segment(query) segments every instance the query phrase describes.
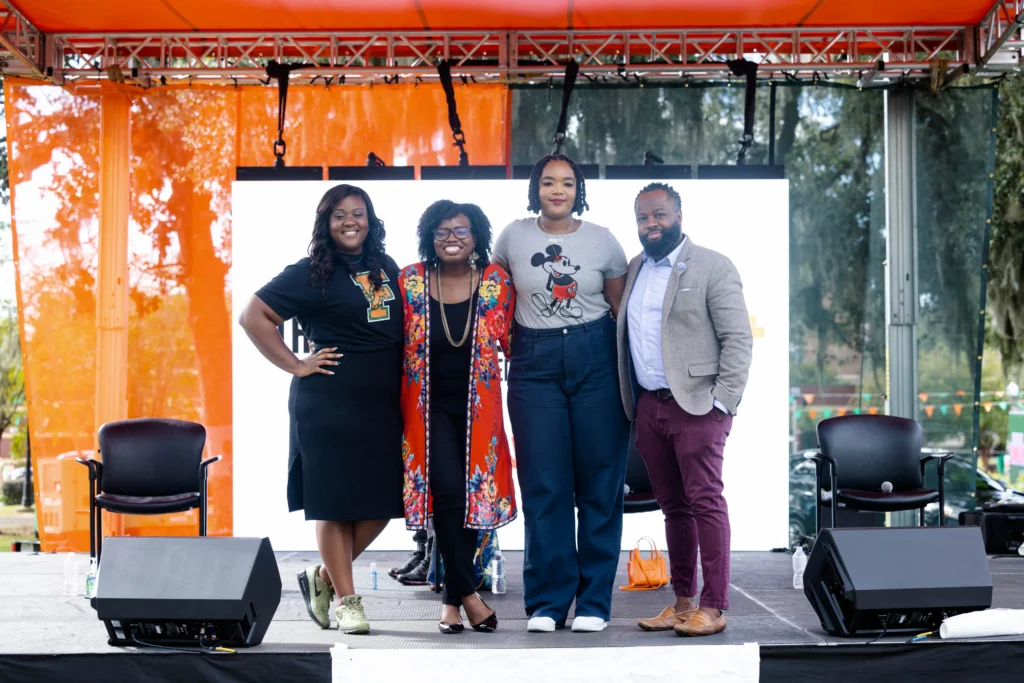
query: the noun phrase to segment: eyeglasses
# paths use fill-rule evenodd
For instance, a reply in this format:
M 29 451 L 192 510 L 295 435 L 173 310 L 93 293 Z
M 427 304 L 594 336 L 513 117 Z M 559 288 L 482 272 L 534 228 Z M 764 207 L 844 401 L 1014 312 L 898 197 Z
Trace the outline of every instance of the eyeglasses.
M 451 234 L 454 234 L 458 240 L 463 241 L 469 238 L 472 233 L 472 229 L 469 227 L 458 227 L 454 228 L 435 228 L 433 231 L 433 235 L 436 241 L 446 241 Z

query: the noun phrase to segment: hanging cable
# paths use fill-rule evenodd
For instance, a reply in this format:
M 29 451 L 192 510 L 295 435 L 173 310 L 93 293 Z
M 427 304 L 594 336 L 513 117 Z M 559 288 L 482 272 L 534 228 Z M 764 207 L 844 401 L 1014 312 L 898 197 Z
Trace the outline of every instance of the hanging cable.
M 447 104 L 449 124 L 452 130 L 453 146 L 459 147 L 459 166 L 469 166 L 468 155 L 465 150 L 465 137 L 458 114 L 451 74 L 451 65 L 449 61 L 443 59 L 437 66 L 441 83 L 444 90 Z
M 744 59 L 727 60 L 727 65 L 731 72 L 737 76 L 744 76 L 746 84 L 744 110 L 744 127 L 743 138 L 739 141 L 740 147 L 737 156 L 737 165 L 744 165 L 746 153 L 752 145 L 755 115 L 757 63 Z
M 560 153 L 566 137 L 568 107 L 579 70 L 579 65 L 574 58 L 567 63 L 562 89 L 562 98 L 560 114 L 553 141 L 554 145 L 553 153 L 556 154 Z
M 285 122 L 287 94 L 291 71 L 302 68 L 304 64 L 282 64 L 272 60 L 267 64 L 266 71 L 268 79 L 276 79 L 278 83 L 278 136 L 273 147 L 275 158 L 274 169 L 281 169 L 285 168 L 284 157 L 286 150 L 286 144 L 283 138 L 283 133 Z

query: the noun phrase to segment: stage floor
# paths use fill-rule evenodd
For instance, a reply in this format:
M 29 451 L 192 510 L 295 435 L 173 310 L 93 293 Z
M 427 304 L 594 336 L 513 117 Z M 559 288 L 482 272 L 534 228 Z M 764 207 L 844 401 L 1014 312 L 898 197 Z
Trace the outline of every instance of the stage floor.
M 653 616 L 673 601 L 670 588 L 646 592 L 615 591 L 611 627 L 599 634 L 574 634 L 568 629 L 549 634 L 527 634 L 521 587 L 522 552 L 507 552 L 508 592 L 501 596 L 484 593 L 483 598 L 496 610 L 500 621 L 499 631 L 488 635 L 467 631 L 460 636 L 445 636 L 437 632 L 441 598 L 428 589 L 404 587 L 386 575 L 388 568 L 403 561 L 406 553 L 369 553 L 358 560 L 355 577 L 374 631 L 369 636 L 349 636 L 317 627 L 308 617 L 295 579 L 296 571 L 318 561 L 315 552 L 277 553 L 283 585 L 282 601 L 262 645 L 244 652 L 326 652 L 338 642 L 353 649 L 492 648 L 563 648 L 714 645 L 756 643 L 762 646 L 807 646 L 860 643 L 867 639 L 836 639 L 825 634 L 802 591 L 792 588 L 791 555 L 778 553 L 732 553 L 731 609 L 727 613 L 729 626 L 722 634 L 698 639 L 679 638 L 672 633 L 644 633 L 635 626 L 638 617 Z M 107 645 L 105 630 L 85 598 L 62 595 L 64 556 L 50 554 L 2 553 L 0 563 L 0 654 L 51 654 L 132 652 L 135 648 L 113 648 Z M 989 558 L 995 587 L 993 607 L 1021 608 L 1024 601 L 1024 557 Z M 369 562 L 378 564 L 378 591 L 370 590 Z M 626 584 L 626 556 L 623 552 L 616 585 Z M 904 643 L 907 634 L 883 638 L 878 643 Z

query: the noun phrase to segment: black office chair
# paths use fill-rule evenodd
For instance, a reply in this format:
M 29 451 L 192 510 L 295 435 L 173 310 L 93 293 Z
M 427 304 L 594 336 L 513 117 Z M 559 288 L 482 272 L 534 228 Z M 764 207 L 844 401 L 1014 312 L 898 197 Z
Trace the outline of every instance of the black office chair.
M 634 421 L 631 426 L 625 479 L 626 489 L 624 497 L 624 513 L 640 513 L 658 510 L 659 506 L 654 497 L 648 471 L 636 447 L 636 424 Z
M 99 450 L 102 460 L 76 458 L 89 469 L 90 491 L 90 556 L 100 561 L 102 545 L 102 510 L 122 514 L 169 514 L 199 508 L 199 536 L 205 536 L 207 528 L 207 489 L 208 467 L 220 459 L 220 455 L 202 461 L 207 432 L 201 424 L 171 419 L 143 418 L 106 423 L 98 432 Z
M 839 506 L 860 511 L 891 512 L 918 509 L 923 527 L 925 506 L 937 500 L 939 504 L 940 525 L 945 525 L 944 504 L 944 466 L 953 453 L 922 454 L 923 433 L 920 424 L 913 420 L 883 415 L 849 415 L 822 420 L 817 426 L 819 450 L 805 453 L 805 457 L 816 462 L 816 531 L 821 529 L 822 489 L 830 491 L 833 526 L 837 526 Z M 938 461 L 938 490 L 924 488 L 925 466 L 933 460 Z M 882 490 L 885 483 L 891 484 L 891 491 Z M 822 470 L 827 466 L 827 477 Z

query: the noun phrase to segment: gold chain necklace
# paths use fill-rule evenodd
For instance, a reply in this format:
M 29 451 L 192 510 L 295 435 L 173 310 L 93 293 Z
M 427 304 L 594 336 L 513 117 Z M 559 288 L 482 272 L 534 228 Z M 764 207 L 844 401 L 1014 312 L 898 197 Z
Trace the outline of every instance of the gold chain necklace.
M 570 234 L 575 231 L 577 219 L 575 219 L 571 222 L 569 231 L 564 233 L 551 233 L 545 225 L 542 216 L 538 216 L 538 225 L 542 231 L 546 234 L 549 243 L 560 244 L 563 242 L 564 235 Z
M 462 346 L 468 338 L 470 332 L 473 316 L 473 306 L 474 278 L 476 271 L 475 259 L 471 264 L 470 289 L 466 325 L 462 339 L 457 344 L 453 339 L 449 327 L 445 312 L 441 272 L 440 264 L 437 271 L 438 297 L 440 305 L 443 328 L 448 341 L 453 347 L 458 348 Z

